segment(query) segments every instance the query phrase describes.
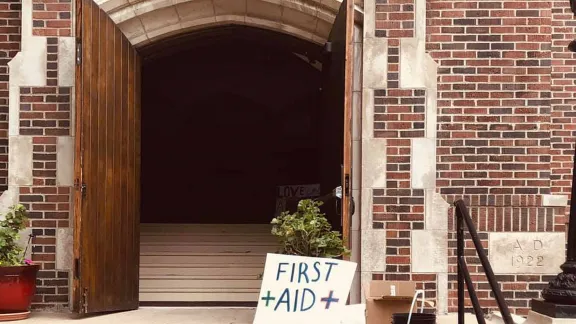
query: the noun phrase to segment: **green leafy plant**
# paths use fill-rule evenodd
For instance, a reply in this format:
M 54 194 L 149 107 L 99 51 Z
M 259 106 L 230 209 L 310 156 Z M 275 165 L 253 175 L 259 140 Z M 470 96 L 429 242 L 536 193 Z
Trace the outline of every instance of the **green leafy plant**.
M 26 251 L 19 246 L 18 245 L 18 241 L 20 237 L 19 232 L 24 229 L 25 229 L 28 216 L 26 209 L 23 205 L 19 204 L 11 206 L 5 216 L 4 220 L 0 221 L 0 266 L 17 266 L 25 264 L 30 264 L 30 261 L 24 259 Z
M 272 232 L 280 241 L 282 249 L 281 253 L 286 254 L 304 256 L 334 258 L 349 254 L 349 252 L 345 247 L 340 233 L 336 231 L 332 231 L 331 225 L 320 210 L 322 202 L 309 199 L 299 201 L 296 213 L 284 212 L 278 217 L 273 219 L 270 223 L 273 225 Z

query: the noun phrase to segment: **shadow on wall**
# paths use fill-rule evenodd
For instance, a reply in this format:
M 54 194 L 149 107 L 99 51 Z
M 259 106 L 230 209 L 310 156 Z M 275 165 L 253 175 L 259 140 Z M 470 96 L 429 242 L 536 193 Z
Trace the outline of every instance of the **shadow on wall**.
M 275 213 L 276 185 L 318 183 L 318 153 L 319 139 L 317 128 L 320 93 L 320 71 L 291 53 L 260 45 L 252 45 L 231 40 L 218 42 L 147 63 L 143 70 L 142 127 L 142 222 L 181 223 L 268 223 Z

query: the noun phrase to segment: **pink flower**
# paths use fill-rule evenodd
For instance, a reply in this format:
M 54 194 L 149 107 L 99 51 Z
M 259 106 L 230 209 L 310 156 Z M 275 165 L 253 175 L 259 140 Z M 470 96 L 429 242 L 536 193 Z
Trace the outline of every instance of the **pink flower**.
M 24 262 L 26 265 L 32 265 L 33 264 L 31 260 L 27 259 L 25 259 Z

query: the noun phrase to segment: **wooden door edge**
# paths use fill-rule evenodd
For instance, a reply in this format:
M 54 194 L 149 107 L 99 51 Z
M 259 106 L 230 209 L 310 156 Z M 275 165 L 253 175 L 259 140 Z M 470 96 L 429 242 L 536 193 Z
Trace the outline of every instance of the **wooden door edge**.
M 78 313 L 82 311 L 80 293 L 81 282 L 77 275 L 79 270 L 76 268 L 80 265 L 75 260 L 80 260 L 81 252 L 81 197 L 77 186 L 81 185 L 82 173 L 80 160 L 81 148 L 81 142 L 83 139 L 81 123 L 82 107 L 82 64 L 77 64 L 81 54 L 75 51 L 75 101 L 74 105 L 75 117 L 75 122 L 74 133 L 75 137 L 74 160 L 74 178 L 75 183 L 73 197 L 73 206 L 72 210 L 73 214 L 73 254 L 74 258 L 72 268 L 72 283 L 71 291 L 72 311 Z M 75 0 L 76 20 L 75 31 L 76 47 L 82 47 L 82 39 L 83 23 L 82 14 L 83 0 Z
M 352 106 L 353 66 L 354 59 L 353 54 L 354 16 L 354 0 L 345 0 L 346 20 L 345 80 L 344 101 L 344 112 L 343 161 L 343 180 L 348 182 L 348 191 L 343 186 L 342 205 L 342 236 L 345 241 L 345 246 L 351 250 L 351 227 L 350 202 L 352 194 Z M 342 185 L 346 185 L 344 182 Z

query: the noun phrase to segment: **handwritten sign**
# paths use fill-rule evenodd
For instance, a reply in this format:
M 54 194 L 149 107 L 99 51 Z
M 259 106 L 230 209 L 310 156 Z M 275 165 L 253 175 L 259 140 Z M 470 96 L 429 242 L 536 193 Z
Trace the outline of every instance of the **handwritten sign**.
M 287 197 L 306 198 L 314 198 L 320 196 L 320 184 L 311 184 L 307 185 L 293 185 L 277 186 L 277 196 L 281 198 Z
M 261 289 L 254 324 L 309 323 L 318 323 L 318 319 L 322 316 L 328 316 L 345 307 L 357 264 L 352 262 L 325 258 L 318 258 L 273 254 L 267 254 Z

